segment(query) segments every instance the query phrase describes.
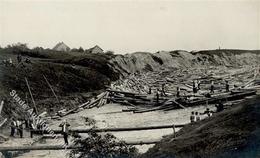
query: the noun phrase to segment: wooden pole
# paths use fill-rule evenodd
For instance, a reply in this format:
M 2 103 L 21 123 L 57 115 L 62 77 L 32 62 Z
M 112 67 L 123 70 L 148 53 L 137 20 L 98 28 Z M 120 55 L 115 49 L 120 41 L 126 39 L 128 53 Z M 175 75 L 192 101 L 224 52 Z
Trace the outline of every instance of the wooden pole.
M 114 132 L 131 131 L 148 130 L 162 129 L 173 128 L 173 125 L 162 125 L 158 126 L 151 126 L 141 127 L 137 127 L 115 128 L 110 128 L 90 129 L 72 129 L 68 131 L 71 133 L 81 133 L 98 132 Z M 36 133 L 43 133 L 48 134 L 48 132 L 46 131 L 38 130 L 34 130 L 31 132 Z M 180 124 L 178 125 L 174 125 L 175 128 L 181 128 L 185 126 L 187 124 Z M 54 130 L 52 131 L 56 134 L 60 134 L 61 132 L 61 130 Z
M 3 99 L 0 104 L 0 114 L 1 114 L 3 107 L 4 103 Z
M 176 134 L 175 125 L 173 123 L 173 135 L 175 139 L 176 135 L 174 134 Z
M 33 97 L 29 84 L 27 79 L 25 76 L 25 79 L 29 92 L 34 106 L 36 114 L 38 114 L 38 111 Z
M 18 151 L 35 150 L 61 150 L 70 149 L 68 150 L 75 149 L 79 149 L 83 147 L 72 145 L 67 147 L 56 145 L 50 145 L 52 146 L 44 145 L 46 146 L 40 145 L 42 146 L 1 146 L 0 148 L 0 152 L 7 151 Z M 130 142 L 126 142 L 126 145 L 144 145 L 155 144 L 161 141 L 159 140 L 155 140 L 151 141 L 140 141 Z M 122 144 L 120 143 L 114 145 L 119 146 Z
M 43 76 L 46 82 L 50 88 L 52 92 L 59 103 L 59 100 L 52 87 L 51 84 L 50 84 L 44 74 Z

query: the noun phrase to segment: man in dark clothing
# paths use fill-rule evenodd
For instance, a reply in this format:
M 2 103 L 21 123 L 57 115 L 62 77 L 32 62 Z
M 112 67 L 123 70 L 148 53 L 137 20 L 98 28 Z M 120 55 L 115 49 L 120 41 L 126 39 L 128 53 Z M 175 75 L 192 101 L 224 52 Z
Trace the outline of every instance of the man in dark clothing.
M 197 93 L 197 89 L 195 83 L 195 81 L 193 81 L 193 93 Z
M 151 94 L 152 91 L 150 85 L 149 88 L 148 94 Z
M 14 118 L 12 118 L 11 127 L 11 132 L 10 136 L 13 137 L 14 137 L 16 126 L 16 122 Z
M 180 89 L 181 88 L 177 87 L 177 95 L 175 96 L 180 97 Z
M 191 123 L 195 122 L 195 118 L 194 111 L 191 112 L 190 121 Z
M 220 112 L 224 110 L 224 106 L 220 100 L 217 105 L 214 106 L 217 108 L 216 112 Z
M 23 120 L 21 119 L 20 118 L 17 122 L 17 129 L 21 139 L 22 137 L 23 139 Z
M 67 122 L 65 119 L 63 123 L 58 126 L 61 127 L 62 127 L 62 133 L 64 137 L 64 141 L 66 145 L 70 144 L 68 142 L 68 135 L 69 129 L 67 128 L 71 125 L 68 123 Z
M 211 84 L 210 93 L 214 93 L 214 82 L 212 80 Z
M 229 84 L 227 80 L 226 83 L 226 92 L 229 92 Z

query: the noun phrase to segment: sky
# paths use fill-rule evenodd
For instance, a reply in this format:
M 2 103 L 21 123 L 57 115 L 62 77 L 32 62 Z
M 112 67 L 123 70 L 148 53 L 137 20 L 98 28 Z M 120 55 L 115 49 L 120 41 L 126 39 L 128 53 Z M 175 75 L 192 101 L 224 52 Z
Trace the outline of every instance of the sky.
M 80 0 L 0 0 L 0 46 L 4 47 L 9 44 L 20 42 L 27 43 L 30 48 L 41 46 L 45 48 L 53 48 L 57 43 L 62 41 L 72 48 L 78 48 L 81 46 L 86 49 L 98 45 L 105 50 L 112 50 L 118 53 L 124 54 L 139 51 L 149 52 L 179 50 L 185 50 L 189 51 L 207 49 L 216 49 L 220 47 L 224 49 L 260 49 L 260 0 L 174 0 L 170 1 L 164 0 Z

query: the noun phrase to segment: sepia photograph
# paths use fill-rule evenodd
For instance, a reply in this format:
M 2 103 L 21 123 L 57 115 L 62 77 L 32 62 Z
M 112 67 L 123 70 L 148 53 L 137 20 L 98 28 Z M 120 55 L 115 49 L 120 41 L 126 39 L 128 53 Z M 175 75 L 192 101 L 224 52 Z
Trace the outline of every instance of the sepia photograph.
M 260 0 L 0 0 L 0 158 L 260 158 Z

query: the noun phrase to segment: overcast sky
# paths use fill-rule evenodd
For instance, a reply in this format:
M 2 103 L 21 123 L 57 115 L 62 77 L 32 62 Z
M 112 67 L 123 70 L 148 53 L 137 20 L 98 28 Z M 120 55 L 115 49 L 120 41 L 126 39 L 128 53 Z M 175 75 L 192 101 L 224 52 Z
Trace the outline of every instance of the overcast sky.
M 39 46 L 51 48 L 57 43 L 62 41 L 72 48 L 81 46 L 86 49 L 97 44 L 105 50 L 113 50 L 117 53 L 126 53 L 138 51 L 144 51 L 155 52 L 159 50 L 174 50 L 179 49 L 188 50 L 215 49 L 219 47 L 224 48 L 251 49 L 260 49 L 260 0 L 236 0 L 230 1 L 218 0 L 184 0 L 169 1 L 151 0 L 139 1 L 127 0 L 113 0 L 99 1 L 89 0 L 85 1 L 59 0 L 34 0 L 29 1 L 21 0 L 0 0 L 0 44 L 2 47 L 8 44 L 20 42 L 26 43 L 31 47 Z

